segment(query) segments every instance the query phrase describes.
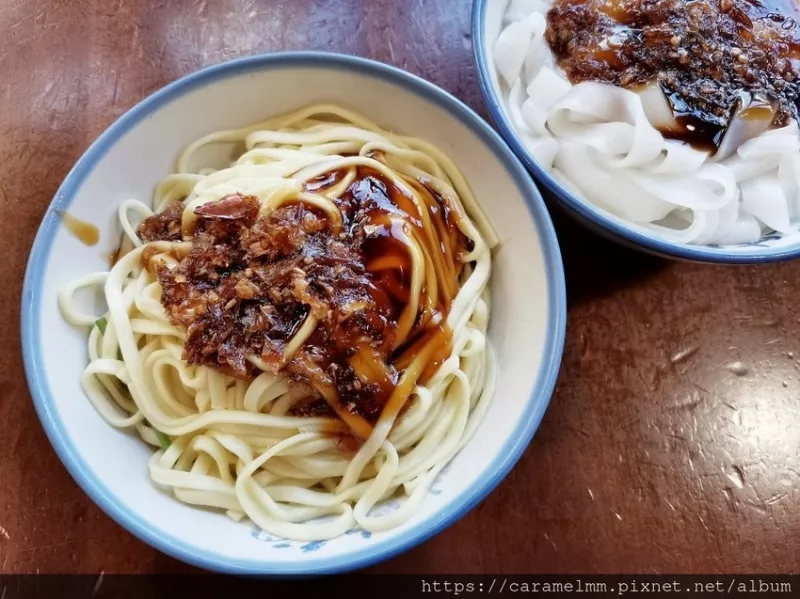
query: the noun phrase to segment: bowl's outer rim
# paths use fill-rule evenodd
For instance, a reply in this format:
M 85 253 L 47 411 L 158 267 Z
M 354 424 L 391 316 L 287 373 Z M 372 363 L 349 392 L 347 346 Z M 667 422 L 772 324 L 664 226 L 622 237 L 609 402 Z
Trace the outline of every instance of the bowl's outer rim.
M 605 236 L 630 247 L 640 246 L 650 253 L 669 258 L 677 258 L 690 261 L 729 264 L 752 264 L 785 261 L 800 256 L 800 245 L 792 247 L 779 247 L 755 246 L 735 252 L 728 251 L 722 247 L 715 247 L 685 244 L 664 239 L 636 230 L 613 219 L 570 192 L 533 158 L 507 116 L 493 87 L 486 57 L 484 28 L 486 8 L 490 0 L 473 0 L 472 13 L 472 28 L 473 52 L 478 72 L 478 81 L 492 121 L 508 144 L 534 176 L 539 184 L 543 186 L 560 202 L 572 212 L 597 225 Z
M 555 231 L 542 198 L 527 172 L 499 135 L 471 109 L 442 89 L 419 77 L 383 63 L 354 56 L 309 51 L 305 52 L 284 52 L 250 56 L 210 66 L 176 80 L 143 100 L 120 117 L 94 141 L 67 175 L 47 210 L 34 241 L 26 269 L 21 300 L 21 331 L 24 367 L 36 410 L 51 443 L 67 469 L 79 485 L 102 510 L 135 536 L 168 555 L 208 570 L 230 573 L 281 576 L 337 573 L 365 567 L 403 552 L 437 534 L 463 516 L 491 492 L 518 461 L 539 425 L 553 393 L 563 351 L 566 323 L 566 296 L 563 266 Z M 548 286 L 548 312 L 546 338 L 536 383 L 524 415 L 502 449 L 499 460 L 462 495 L 429 521 L 427 527 L 416 526 L 403 533 L 345 555 L 316 559 L 306 556 L 294 562 L 272 562 L 268 559 L 232 559 L 164 534 L 126 507 L 117 503 L 111 490 L 91 471 L 67 434 L 53 407 L 52 393 L 45 375 L 41 350 L 38 346 L 44 273 L 58 222 L 55 211 L 66 208 L 96 163 L 120 137 L 154 111 L 185 94 L 211 82 L 253 71 L 294 67 L 301 68 L 330 68 L 355 71 L 401 86 L 452 114 L 498 156 L 520 190 L 540 236 Z

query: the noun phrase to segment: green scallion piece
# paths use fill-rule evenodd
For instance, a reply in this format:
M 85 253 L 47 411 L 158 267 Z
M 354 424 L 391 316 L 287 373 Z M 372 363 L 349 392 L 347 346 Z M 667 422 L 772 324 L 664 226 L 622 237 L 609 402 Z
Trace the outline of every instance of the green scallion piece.
M 99 330 L 101 334 L 105 334 L 108 322 L 106 317 L 102 317 L 96 321 L 95 324 Z
M 167 449 L 171 444 L 171 440 L 169 436 L 162 432 L 154 429 L 160 445 L 162 449 Z

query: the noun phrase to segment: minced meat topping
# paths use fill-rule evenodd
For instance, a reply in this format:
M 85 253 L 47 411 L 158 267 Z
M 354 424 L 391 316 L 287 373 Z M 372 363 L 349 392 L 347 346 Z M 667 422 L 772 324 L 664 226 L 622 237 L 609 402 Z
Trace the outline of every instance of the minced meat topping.
M 572 82 L 592 80 L 629 88 L 656 81 L 670 101 L 676 115 L 689 116 L 696 121 L 689 131 L 701 129 L 714 136 L 728 125 L 736 103 L 748 95 L 764 95 L 774 108 L 774 126 L 782 126 L 797 116 L 800 99 L 800 34 L 797 23 L 800 17 L 797 0 L 556 0 L 548 15 L 546 38 L 558 61 Z
M 257 198 L 234 194 L 196 208 L 197 221 L 191 239 L 191 250 L 174 265 L 154 266 L 162 291 L 161 301 L 172 323 L 187 330 L 183 356 L 189 364 L 210 366 L 234 377 L 248 378 L 257 373 L 249 357 L 254 357 L 297 382 L 332 385 L 349 409 L 373 421 L 378 416 L 395 383 L 396 372 L 389 366 L 390 385 L 358 378 L 347 361 L 359 348 L 366 348 L 384 362 L 388 362 L 400 307 L 366 268 L 364 247 L 376 231 L 364 226 L 368 214 L 389 205 L 385 184 L 371 176 L 359 180 L 342 198 L 344 232 L 333 232 L 325 215 L 303 203 L 290 203 L 259 216 L 260 205 Z M 182 203 L 178 203 L 142 222 L 138 231 L 143 240 L 180 240 Z M 288 362 L 284 363 L 284 349 L 310 314 L 320 321 L 312 335 Z M 305 414 L 328 412 L 324 400 L 310 400 L 297 404 Z

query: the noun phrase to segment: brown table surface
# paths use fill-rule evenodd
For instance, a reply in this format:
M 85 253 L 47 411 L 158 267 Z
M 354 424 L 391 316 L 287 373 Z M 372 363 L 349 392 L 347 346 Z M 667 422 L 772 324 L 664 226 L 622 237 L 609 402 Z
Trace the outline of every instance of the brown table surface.
M 564 359 L 557 390 L 534 441 L 507 479 L 479 507 L 436 538 L 372 569 L 377 572 L 799 572 L 800 563 L 800 262 L 775 265 L 723 267 L 664 261 L 621 249 L 592 235 L 555 214 L 568 280 L 569 320 Z M 18 326 L 22 280 L 29 249 L 42 215 L 63 177 L 91 142 L 118 116 L 162 85 L 203 66 L 242 55 L 288 49 L 316 49 L 358 54 L 394 64 L 435 82 L 486 116 L 472 61 L 469 0 L 188 0 L 22 0 L 0 3 L 0 203 L 1 340 L 0 345 L 0 572 L 171 572 L 192 570 L 135 539 L 101 512 L 76 486 L 51 448 L 34 411 L 23 374 Z

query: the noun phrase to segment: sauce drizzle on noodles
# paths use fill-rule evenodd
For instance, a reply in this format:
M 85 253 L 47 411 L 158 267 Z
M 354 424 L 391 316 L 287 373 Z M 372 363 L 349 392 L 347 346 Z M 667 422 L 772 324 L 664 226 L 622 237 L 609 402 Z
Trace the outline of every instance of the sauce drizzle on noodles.
M 266 211 L 256 197 L 231 194 L 195 208 L 191 235 L 184 235 L 184 204 L 179 201 L 145 220 L 137 230 L 144 241 L 190 242 L 176 259 L 165 260 L 155 249 L 143 253 L 143 264 L 155 273 L 162 288 L 161 300 L 172 323 L 187 330 L 183 356 L 189 364 L 209 366 L 238 379 L 253 379 L 264 367 L 276 375 L 282 373 L 307 390 L 291 411 L 298 414 L 337 415 L 364 439 L 391 398 L 401 408 L 417 380 L 426 382 L 450 352 L 452 332 L 445 320 L 458 289 L 463 258 L 471 242 L 458 230 L 446 200 L 422 180 L 405 178 L 416 194 L 399 187 L 375 169 L 357 167 L 330 172 L 304 183 L 304 191 L 285 200 L 278 209 Z M 398 392 L 400 375 L 418 362 L 408 381 Z M 428 277 L 414 277 L 423 260 Z M 370 157 L 380 162 L 380 152 Z

